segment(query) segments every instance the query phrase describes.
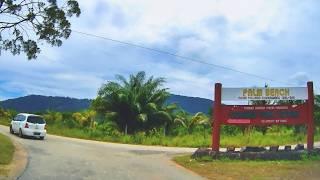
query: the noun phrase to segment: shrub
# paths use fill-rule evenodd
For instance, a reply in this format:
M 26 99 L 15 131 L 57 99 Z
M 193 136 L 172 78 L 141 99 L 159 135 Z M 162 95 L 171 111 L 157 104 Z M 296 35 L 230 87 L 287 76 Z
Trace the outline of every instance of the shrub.
M 236 126 L 232 126 L 228 125 L 228 126 L 223 125 L 221 128 L 221 130 L 222 134 L 232 136 L 236 136 L 234 135 L 240 134 L 241 130 L 240 127 Z
M 66 127 L 71 128 L 79 128 L 80 127 L 78 123 L 79 122 L 77 122 L 72 119 L 66 119 L 68 120 L 64 120 L 63 123 Z
M 121 134 L 118 130 L 117 125 L 111 121 L 107 121 L 107 122 L 100 124 L 99 123 L 96 127 L 97 130 L 101 131 L 104 135 L 111 136 L 116 136 L 116 137 L 121 135 Z
M 144 132 L 139 132 L 133 135 L 133 143 L 138 144 L 142 144 L 144 141 L 146 137 L 146 133 Z

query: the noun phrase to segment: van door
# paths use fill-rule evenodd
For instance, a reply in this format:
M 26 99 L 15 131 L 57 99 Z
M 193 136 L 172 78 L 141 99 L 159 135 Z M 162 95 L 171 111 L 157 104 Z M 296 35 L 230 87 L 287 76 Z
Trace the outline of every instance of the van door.
M 20 120 L 18 121 L 17 122 L 17 130 L 20 131 L 18 130 L 24 126 L 24 121 L 26 120 L 26 116 L 24 115 L 20 115 L 18 119 Z
M 14 120 L 14 128 L 13 126 L 14 131 L 18 133 L 21 126 L 21 125 L 25 119 L 26 117 L 25 116 L 20 114 L 19 116 L 18 114 Z

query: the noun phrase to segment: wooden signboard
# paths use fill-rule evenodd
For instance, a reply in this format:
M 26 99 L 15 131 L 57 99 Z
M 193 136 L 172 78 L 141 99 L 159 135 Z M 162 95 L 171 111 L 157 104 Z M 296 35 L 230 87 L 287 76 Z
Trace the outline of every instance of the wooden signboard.
M 307 87 L 293 87 L 287 88 L 283 87 L 277 88 L 222 88 L 222 84 L 218 83 L 215 84 L 215 93 L 213 117 L 212 144 L 212 151 L 219 151 L 220 137 L 220 127 L 222 124 L 227 125 L 236 125 L 240 126 L 247 125 L 251 125 L 264 126 L 278 124 L 292 125 L 305 124 L 307 125 L 307 149 L 309 150 L 313 149 L 314 137 L 314 131 L 313 108 L 314 104 L 313 83 L 308 81 Z M 300 104 L 274 105 L 224 105 L 220 102 L 224 100 L 234 101 L 241 100 L 249 100 L 253 101 L 260 100 L 304 100 L 304 103 Z

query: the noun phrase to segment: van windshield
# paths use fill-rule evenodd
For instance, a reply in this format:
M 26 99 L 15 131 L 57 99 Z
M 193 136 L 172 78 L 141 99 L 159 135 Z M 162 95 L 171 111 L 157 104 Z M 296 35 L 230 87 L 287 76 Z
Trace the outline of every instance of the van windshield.
M 45 124 L 45 122 L 43 118 L 39 116 L 28 116 L 27 122 L 28 122 L 36 124 Z

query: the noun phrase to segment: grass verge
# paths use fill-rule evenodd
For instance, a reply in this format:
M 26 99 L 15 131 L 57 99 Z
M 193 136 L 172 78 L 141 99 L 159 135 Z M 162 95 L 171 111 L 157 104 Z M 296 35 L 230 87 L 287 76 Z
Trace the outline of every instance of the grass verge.
M 47 124 L 48 133 L 63 136 L 76 138 L 119 143 L 132 144 L 152 145 L 156 145 L 176 147 L 192 147 L 196 148 L 201 147 L 210 147 L 211 143 L 211 134 L 205 134 L 202 132 L 195 132 L 191 134 L 180 135 L 174 136 L 163 136 L 163 132 L 158 132 L 151 135 L 144 132 L 140 132 L 133 135 L 125 135 L 121 133 L 117 133 L 116 135 L 111 135 L 107 131 L 103 132 L 102 130 L 82 128 L 70 128 L 65 125 L 56 123 L 58 124 Z M 306 143 L 306 135 L 302 134 L 294 134 L 293 130 L 285 130 L 278 132 L 271 132 L 264 135 L 259 132 L 254 132 L 245 135 L 239 134 L 233 136 L 229 135 L 222 134 L 220 140 L 220 146 L 223 147 L 234 146 L 232 147 L 253 146 L 260 146 L 283 145 L 287 145 L 301 143 Z M 320 139 L 320 129 L 317 128 L 314 139 L 318 142 Z M 9 120 L 0 119 L 0 124 L 7 125 L 9 124 Z
M 201 133 L 195 133 L 187 135 L 175 136 L 152 135 L 148 135 L 142 132 L 134 135 L 124 135 L 122 134 L 115 136 L 106 135 L 104 132 L 97 130 L 93 130 L 74 128 L 68 128 L 63 126 L 55 125 L 47 125 L 48 133 L 58 135 L 77 138 L 94 140 L 111 142 L 115 142 L 131 144 L 156 145 L 178 147 L 209 147 L 211 143 L 211 134 L 204 135 Z M 306 135 L 300 134 L 293 134 L 293 132 L 288 132 L 280 134 L 278 133 L 270 133 L 265 135 L 255 132 L 249 135 L 245 135 L 239 134 L 240 135 L 231 136 L 221 135 L 221 147 L 225 147 L 232 146 L 236 147 L 249 146 L 263 146 L 280 145 L 284 145 L 302 143 L 306 143 Z M 315 133 L 315 141 L 320 141 L 320 132 Z
M 5 166 L 11 162 L 13 157 L 14 150 L 14 146 L 10 139 L 2 134 L 0 134 L 0 175 L 5 175 L 7 174 L 7 170 Z
M 221 160 L 213 160 L 210 158 L 204 158 L 199 160 L 191 159 L 189 155 L 174 157 L 174 161 L 180 165 L 206 178 L 211 179 L 307 179 L 318 179 L 320 176 L 320 157 L 307 159 L 296 161 L 266 161 L 248 160 L 244 161 L 238 160 L 231 160 L 227 159 Z
M 10 121 L 8 119 L 4 119 L 0 117 L 0 125 L 10 126 L 8 125 L 10 125 Z

